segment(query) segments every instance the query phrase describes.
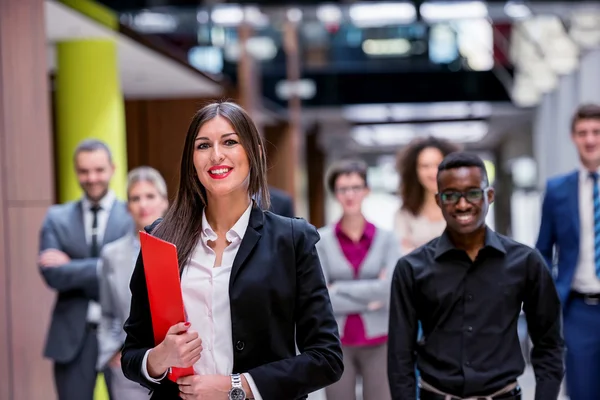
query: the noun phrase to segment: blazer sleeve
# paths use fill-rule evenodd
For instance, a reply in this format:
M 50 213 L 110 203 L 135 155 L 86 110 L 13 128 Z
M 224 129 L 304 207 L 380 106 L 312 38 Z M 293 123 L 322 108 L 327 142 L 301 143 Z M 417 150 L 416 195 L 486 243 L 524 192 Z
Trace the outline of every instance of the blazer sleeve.
M 100 277 L 99 281 L 100 293 L 100 302 L 102 314 L 98 330 L 98 342 L 99 348 L 98 365 L 102 370 L 110 360 L 120 349 L 124 340 L 124 333 L 122 330 L 122 323 L 117 316 L 116 311 L 117 306 L 116 299 L 114 299 L 109 276 L 114 268 L 107 253 L 107 248 L 105 247 L 102 252 L 100 260 Z
M 141 252 L 138 256 L 130 282 L 131 299 L 130 314 L 124 325 L 124 329 L 126 336 L 122 351 L 121 365 L 124 375 L 130 380 L 137 382 L 151 390 L 155 390 L 162 384 L 152 382 L 145 378 L 142 371 L 142 363 L 146 352 L 155 347 L 153 332 L 152 321 L 143 262 Z M 151 232 L 160 220 L 144 230 Z
M 56 267 L 44 267 L 39 265 L 40 270 L 43 277 L 48 286 L 60 292 L 72 290 L 82 290 L 92 300 L 98 300 L 99 295 L 98 278 L 98 258 L 87 258 L 83 259 L 77 259 Z M 49 249 L 63 250 L 56 231 L 50 212 L 43 223 L 40 235 L 40 242 L 39 253 Z
M 319 235 L 314 227 L 301 219 L 292 219 L 292 234 L 296 263 L 296 304 L 294 317 L 296 322 L 296 341 L 300 354 L 296 356 L 263 365 L 248 371 L 264 400 L 296 399 L 334 383 L 340 379 L 343 371 L 342 353 L 337 324 L 333 314 L 325 281 L 315 246 L 319 239 Z
M 357 314 L 368 311 L 368 302 L 346 296 L 334 290 L 329 290 L 330 300 L 334 314 L 339 315 Z M 330 264 L 327 255 L 328 250 L 324 242 L 319 242 L 316 246 L 320 262 L 326 283 L 329 284 L 330 280 Z M 336 280 L 336 284 L 340 283 Z
M 399 247 L 394 234 L 390 232 L 385 232 L 387 238 L 386 242 L 385 251 L 381 256 L 383 258 L 382 263 L 382 269 L 380 272 L 381 276 L 377 279 L 362 279 L 350 281 L 339 281 L 335 282 L 333 290 L 337 295 L 341 295 L 363 303 L 369 303 L 375 301 L 382 302 L 387 304 L 389 300 L 392 275 L 397 262 L 400 257 Z
M 550 185 L 548 182 L 546 188 L 542 205 L 541 221 L 536 247 L 538 251 L 542 254 L 548 268 L 553 269 L 553 251 L 556 240 L 556 231 L 555 222 L 553 216 L 553 211 L 552 192 L 550 189 Z

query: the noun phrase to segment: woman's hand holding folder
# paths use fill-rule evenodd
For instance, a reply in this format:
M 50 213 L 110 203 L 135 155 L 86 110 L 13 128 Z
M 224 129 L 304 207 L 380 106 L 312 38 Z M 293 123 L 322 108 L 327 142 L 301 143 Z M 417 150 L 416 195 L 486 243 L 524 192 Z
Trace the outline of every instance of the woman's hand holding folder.
M 156 378 L 163 376 L 168 369 L 172 367 L 185 368 L 191 367 L 200 359 L 202 350 L 202 341 L 197 332 L 191 329 L 189 322 L 181 322 L 170 327 L 163 341 L 151 350 L 148 356 L 147 363 L 148 372 L 151 377 Z

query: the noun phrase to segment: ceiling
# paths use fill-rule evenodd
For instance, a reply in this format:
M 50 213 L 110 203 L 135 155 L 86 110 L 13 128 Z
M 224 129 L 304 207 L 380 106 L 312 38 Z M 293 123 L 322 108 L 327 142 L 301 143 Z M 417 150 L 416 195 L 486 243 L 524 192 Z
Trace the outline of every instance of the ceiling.
M 119 69 L 122 88 L 125 98 L 134 99 L 201 97 L 215 97 L 223 94 L 223 87 L 216 79 L 212 79 L 205 75 L 182 63 L 148 47 L 121 33 L 113 31 L 72 9 L 58 2 L 45 0 L 45 6 L 46 28 L 48 48 L 48 67 L 50 71 L 55 71 L 56 67 L 54 43 L 63 40 L 101 38 L 111 38 L 116 41 L 118 50 Z
M 531 110 L 517 108 L 509 102 L 440 102 L 425 104 L 421 103 L 373 104 L 354 105 L 343 107 L 325 107 L 303 110 L 303 123 L 308 127 L 317 122 L 320 128 L 319 143 L 325 151 L 341 156 L 361 154 L 366 157 L 370 155 L 393 154 L 414 138 L 432 135 L 442 137 L 460 144 L 471 150 L 483 150 L 494 148 L 505 135 L 523 133 L 531 123 L 532 114 Z

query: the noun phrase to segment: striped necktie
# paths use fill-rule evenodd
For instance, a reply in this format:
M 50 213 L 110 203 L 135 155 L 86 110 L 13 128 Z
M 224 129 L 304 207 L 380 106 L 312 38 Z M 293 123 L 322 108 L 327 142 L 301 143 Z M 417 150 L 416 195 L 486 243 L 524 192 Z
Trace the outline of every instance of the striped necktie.
M 595 256 L 594 258 L 595 262 L 596 274 L 600 279 L 600 197 L 599 184 L 598 180 L 599 176 L 598 172 L 591 172 L 590 177 L 592 178 L 593 184 L 594 226 L 595 240 L 594 254 Z

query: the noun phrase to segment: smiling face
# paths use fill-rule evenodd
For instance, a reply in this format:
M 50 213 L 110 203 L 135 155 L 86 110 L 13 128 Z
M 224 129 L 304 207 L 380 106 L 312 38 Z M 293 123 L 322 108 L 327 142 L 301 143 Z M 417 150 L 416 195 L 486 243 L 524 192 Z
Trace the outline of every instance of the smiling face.
M 200 182 L 210 196 L 221 197 L 237 192 L 248 193 L 250 173 L 250 167 L 247 154 L 240 142 L 240 138 L 228 120 L 218 115 L 216 117 L 208 121 L 201 126 L 195 139 L 193 157 L 193 163 L 198 178 Z
M 494 189 L 488 186 L 479 167 L 461 167 L 440 171 L 438 178 L 439 192 L 435 197 L 441 209 L 449 230 L 459 234 L 470 234 L 483 227 L 489 206 L 494 200 Z
M 159 218 L 163 216 L 168 207 L 168 200 L 160 194 L 156 186 L 149 181 L 141 180 L 130 186 L 128 194 L 128 208 L 136 226 L 140 229 L 151 224 Z
M 108 153 L 101 149 L 90 151 L 81 151 L 75 157 L 75 170 L 79 184 L 89 199 L 93 202 L 98 202 L 105 196 L 109 189 L 110 181 L 114 173 L 115 168 L 111 161 Z
M 582 163 L 587 167 L 594 170 L 600 166 L 600 119 L 596 118 L 589 118 L 587 119 L 580 119 L 573 125 L 572 139 L 577 149 Z

